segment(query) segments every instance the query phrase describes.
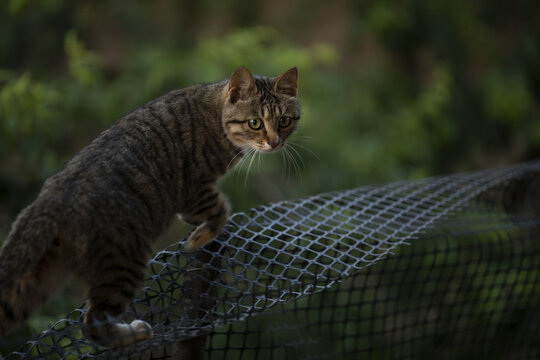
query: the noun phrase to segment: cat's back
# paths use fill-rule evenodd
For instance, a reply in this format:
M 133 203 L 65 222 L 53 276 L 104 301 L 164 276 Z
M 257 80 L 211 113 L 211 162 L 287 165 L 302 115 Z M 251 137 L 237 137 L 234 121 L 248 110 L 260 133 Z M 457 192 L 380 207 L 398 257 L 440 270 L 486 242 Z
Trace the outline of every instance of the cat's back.
M 156 128 L 163 125 L 172 115 L 166 113 L 164 109 L 171 106 L 177 98 L 183 98 L 185 90 L 175 90 L 148 103 L 122 117 L 99 135 L 88 145 L 76 154 L 65 166 L 62 170 L 45 181 L 38 200 L 47 201 L 54 211 L 69 212 L 76 216 L 75 207 L 79 213 L 86 208 L 95 211 L 94 207 L 107 208 L 116 206 L 116 212 L 119 204 L 124 204 L 136 198 L 162 198 L 161 192 L 169 187 L 164 178 L 171 178 L 173 164 L 164 165 L 164 154 L 171 154 L 170 148 L 174 147 L 158 134 Z M 153 113 L 151 109 L 161 109 L 159 114 Z M 170 162 L 173 159 L 165 159 Z
M 72 158 L 68 161 L 63 169 L 46 180 L 43 191 L 53 187 L 68 188 L 76 186 L 84 186 L 94 181 L 113 176 L 119 171 L 137 163 L 141 164 L 156 151 L 152 148 L 155 134 L 148 130 L 148 126 L 161 125 L 169 116 L 162 111 L 167 107 L 174 108 L 174 102 L 186 96 L 186 89 L 172 91 L 156 99 L 149 102 L 125 115 L 116 121 L 108 128 L 102 132 Z M 160 109 L 159 114 L 155 114 L 155 109 Z

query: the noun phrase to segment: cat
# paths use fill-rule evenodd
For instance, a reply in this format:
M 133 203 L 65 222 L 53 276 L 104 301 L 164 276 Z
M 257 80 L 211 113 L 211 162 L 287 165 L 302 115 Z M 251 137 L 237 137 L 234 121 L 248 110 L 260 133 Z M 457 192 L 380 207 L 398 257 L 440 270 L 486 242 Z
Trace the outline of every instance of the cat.
M 277 77 L 254 76 L 244 67 L 239 67 L 227 80 L 210 84 L 200 84 L 170 92 L 144 105 L 118 120 L 70 160 L 61 171 L 46 180 L 36 200 L 18 214 L 0 251 L 0 335 L 4 334 L 44 302 L 69 273 L 74 273 L 88 284 L 88 308 L 84 318 L 84 335 L 106 346 L 126 345 L 152 336 L 152 327 L 141 319 L 125 324 L 108 321 L 119 316 L 133 297 L 143 278 L 143 274 L 151 253 L 151 244 L 165 229 L 176 214 L 196 227 L 186 240 L 185 250 L 193 251 L 214 239 L 228 220 L 229 206 L 216 187 L 216 181 L 237 164 L 247 151 L 253 150 L 268 153 L 281 149 L 301 118 L 297 96 L 297 68 L 293 67 Z

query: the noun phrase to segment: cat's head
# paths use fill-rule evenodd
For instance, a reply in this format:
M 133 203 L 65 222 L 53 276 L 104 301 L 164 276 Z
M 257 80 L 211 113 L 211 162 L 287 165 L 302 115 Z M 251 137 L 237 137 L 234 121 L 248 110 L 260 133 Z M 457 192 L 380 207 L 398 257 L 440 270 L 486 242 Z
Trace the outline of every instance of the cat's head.
M 300 108 L 296 97 L 297 93 L 297 68 L 293 67 L 282 74 L 273 78 L 266 77 L 252 76 L 248 69 L 240 66 L 232 75 L 224 89 L 224 104 L 222 118 L 224 128 L 228 138 L 236 146 L 244 150 L 253 149 L 262 152 L 272 152 L 283 147 L 287 138 L 295 129 L 300 116 Z

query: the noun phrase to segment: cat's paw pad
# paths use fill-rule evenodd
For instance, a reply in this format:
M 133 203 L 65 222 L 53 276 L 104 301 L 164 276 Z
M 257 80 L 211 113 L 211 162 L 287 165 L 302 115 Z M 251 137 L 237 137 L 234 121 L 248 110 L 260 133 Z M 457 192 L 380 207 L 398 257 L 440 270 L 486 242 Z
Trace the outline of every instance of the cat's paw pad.
M 189 236 L 186 242 L 184 247 L 187 252 L 192 252 L 209 242 L 216 236 L 206 225 L 201 225 L 194 230 Z
M 151 325 L 144 321 L 140 320 L 135 320 L 129 324 L 123 324 L 119 323 L 114 325 L 119 336 L 119 341 L 116 345 L 126 346 L 135 342 L 152 338 L 153 337 L 153 333 Z

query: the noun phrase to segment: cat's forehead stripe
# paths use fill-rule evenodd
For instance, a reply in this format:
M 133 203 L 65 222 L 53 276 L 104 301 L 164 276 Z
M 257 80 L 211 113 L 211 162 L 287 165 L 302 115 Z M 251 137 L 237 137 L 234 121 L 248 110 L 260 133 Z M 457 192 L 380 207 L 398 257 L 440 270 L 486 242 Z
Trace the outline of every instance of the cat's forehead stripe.
M 281 109 L 279 105 L 280 104 L 274 104 L 273 109 L 274 115 L 277 116 L 281 115 L 282 113 Z
M 273 82 L 270 78 L 266 78 L 256 77 L 255 80 L 256 85 L 261 97 L 261 105 L 279 101 L 277 97 L 273 92 Z

